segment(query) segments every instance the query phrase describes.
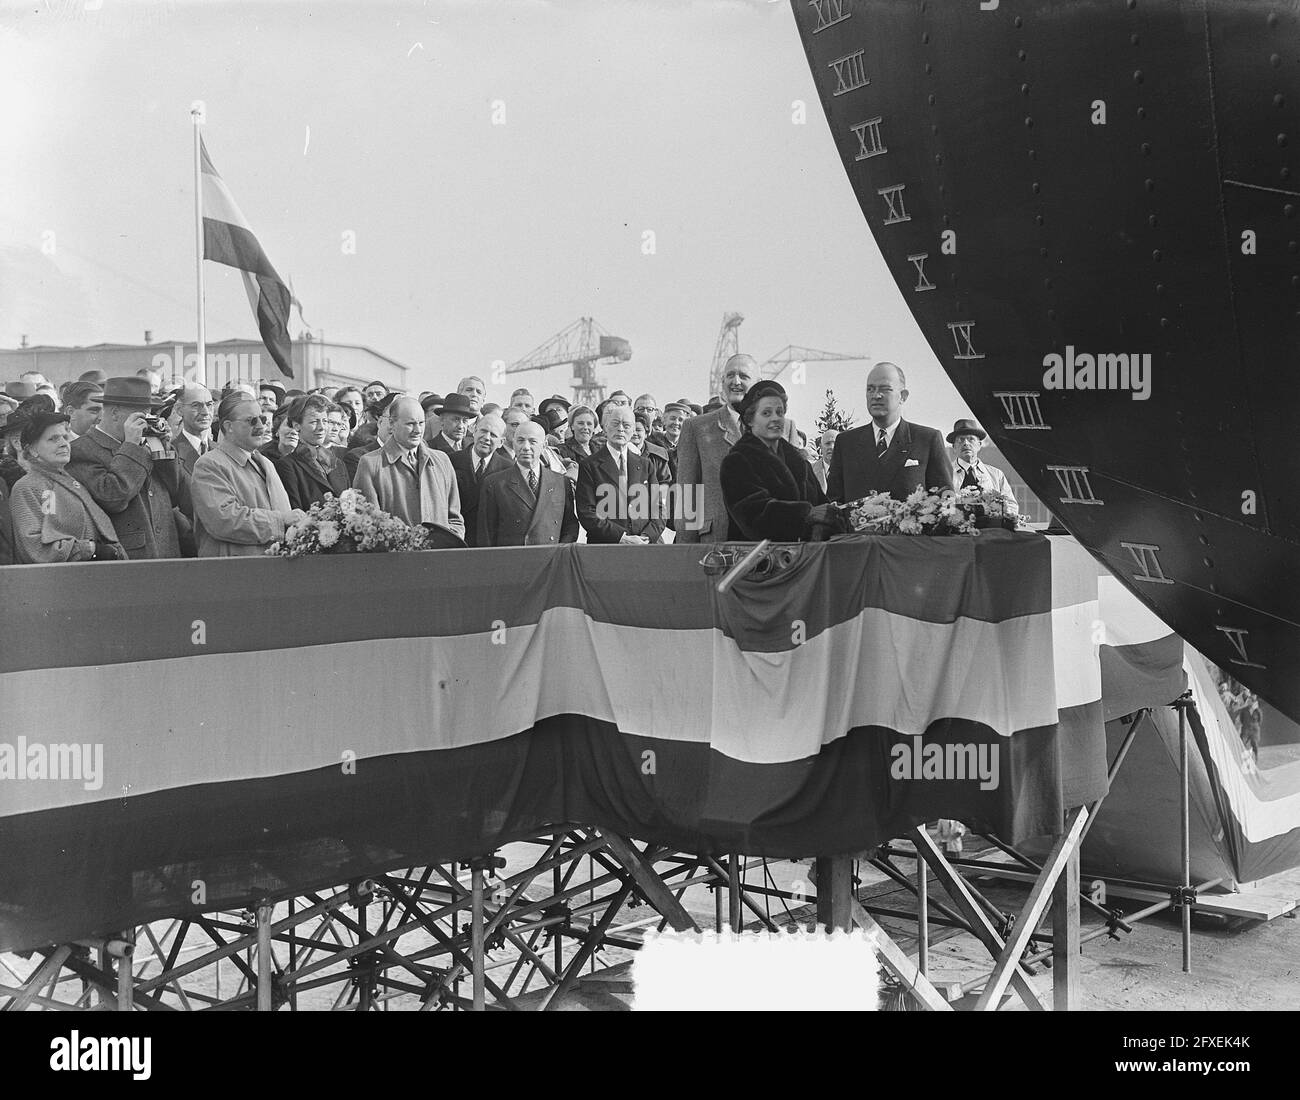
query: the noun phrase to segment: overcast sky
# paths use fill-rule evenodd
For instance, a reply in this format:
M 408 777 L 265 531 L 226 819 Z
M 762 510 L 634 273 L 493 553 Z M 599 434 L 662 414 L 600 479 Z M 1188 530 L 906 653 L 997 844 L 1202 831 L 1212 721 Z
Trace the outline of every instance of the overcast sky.
M 875 247 L 831 142 L 787 3 L 755 0 L 597 0 L 374 3 L 124 3 L 120 0 L 0 0 L 0 345 L 139 342 L 146 327 L 161 341 L 195 336 L 191 100 L 207 102 L 207 150 L 282 276 L 291 277 L 309 323 L 331 340 L 366 344 L 413 367 L 413 387 L 444 391 L 466 372 L 488 373 L 494 360 L 513 361 L 580 316 L 589 315 L 633 345 L 633 360 L 603 371 L 612 387 L 704 401 L 710 361 L 724 310 L 744 312 L 740 346 L 761 361 L 790 343 L 896 361 L 909 372 L 911 419 L 947 428 L 967 411 L 922 338 Z M 821 407 L 827 386 L 864 420 L 865 363 L 810 366 L 804 386 L 790 386 L 792 414 L 805 425 Z M 207 324 L 212 341 L 257 332 L 236 271 L 207 263 Z M 567 371 L 517 375 L 538 394 L 569 391 Z M 808 105 L 805 125 L 793 121 L 799 99 Z

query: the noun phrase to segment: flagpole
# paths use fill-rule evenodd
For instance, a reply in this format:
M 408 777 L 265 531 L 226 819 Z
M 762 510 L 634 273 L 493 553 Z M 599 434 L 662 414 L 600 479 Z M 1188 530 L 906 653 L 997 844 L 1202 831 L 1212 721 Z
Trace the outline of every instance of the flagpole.
M 203 101 L 197 100 L 192 104 L 191 115 L 193 126 L 195 224 L 197 311 L 197 361 L 193 381 L 200 385 L 207 385 L 206 372 L 205 302 L 203 265 L 204 241 L 202 205 L 201 127 L 205 120 L 205 106 Z

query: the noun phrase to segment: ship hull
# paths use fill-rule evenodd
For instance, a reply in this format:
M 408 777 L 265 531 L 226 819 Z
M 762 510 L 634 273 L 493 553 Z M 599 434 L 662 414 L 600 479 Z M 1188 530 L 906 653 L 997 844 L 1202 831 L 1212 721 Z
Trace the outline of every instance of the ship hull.
M 1190 644 L 1294 719 L 1300 716 L 1300 182 L 1300 4 L 1232 1 L 1084 0 L 1073 3 L 962 0 L 793 0 L 794 14 L 833 139 L 867 222 L 913 315 L 954 384 L 1014 468 L 1081 542 Z

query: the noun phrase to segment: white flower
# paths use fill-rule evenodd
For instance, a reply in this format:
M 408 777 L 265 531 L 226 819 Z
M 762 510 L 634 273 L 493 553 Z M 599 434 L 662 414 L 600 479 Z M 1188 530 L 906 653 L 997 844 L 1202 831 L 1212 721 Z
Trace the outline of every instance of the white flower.
M 292 542 L 295 538 L 298 531 L 298 525 L 293 525 L 286 530 L 285 537 L 285 541 Z
M 329 520 L 324 520 L 319 524 L 318 535 L 318 540 L 321 546 L 327 548 L 334 546 L 339 541 L 340 533 L 338 525 Z

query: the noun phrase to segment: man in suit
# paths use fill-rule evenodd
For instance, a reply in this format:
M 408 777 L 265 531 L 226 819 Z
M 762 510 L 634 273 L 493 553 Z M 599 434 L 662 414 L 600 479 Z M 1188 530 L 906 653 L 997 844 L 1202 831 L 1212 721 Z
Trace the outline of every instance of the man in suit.
M 815 476 L 824 493 L 826 488 L 830 462 L 833 456 L 835 442 L 840 432 L 834 429 L 828 429 L 818 439 L 817 444 L 818 458 L 810 463 Z
M 442 400 L 435 401 L 429 408 L 430 413 L 440 418 L 441 428 L 429 444 L 433 449 L 442 451 L 450 456 L 467 449 L 469 442 L 469 426 L 475 419 L 476 415 L 467 397 L 454 392 Z
M 730 523 L 720 484 L 721 461 L 742 435 L 737 411 L 746 393 L 760 374 L 753 356 L 739 353 L 727 360 L 724 371 L 723 390 L 726 402 L 714 410 L 686 421 L 681 430 L 676 455 L 679 514 L 675 518 L 676 541 L 688 543 L 726 541 Z M 787 415 L 785 439 L 797 447 L 795 421 Z
M 107 379 L 102 396 L 103 412 L 100 423 L 73 443 L 67 472 L 84 485 L 97 504 L 112 517 L 118 540 L 131 559 L 179 558 L 183 556 L 173 506 L 193 520 L 189 477 L 167 438 L 145 433 L 147 414 L 159 407 L 146 377 L 120 377 Z
M 208 388 L 194 383 L 187 383 L 176 397 L 176 405 L 181 417 L 180 431 L 175 435 L 174 444 L 178 459 L 188 473 L 192 473 L 196 459 L 211 447 L 211 430 L 215 404 Z
M 633 430 L 634 418 L 631 407 L 611 404 L 606 407 L 604 417 L 606 443 L 580 463 L 576 491 L 576 511 L 590 543 L 642 545 L 661 542 L 666 525 L 669 482 L 657 464 L 631 450 L 629 444 Z
M 484 480 L 488 475 L 512 469 L 511 459 L 500 450 L 504 427 L 502 419 L 497 414 L 489 414 L 479 418 L 474 430 L 474 439 L 471 447 L 451 455 L 450 460 L 456 474 L 461 504 L 461 511 L 466 527 L 466 544 L 472 547 L 480 545 L 478 538 L 478 518 L 481 492 Z
M 384 511 L 413 526 L 422 524 L 450 531 L 462 542 L 465 535 L 456 476 L 447 455 L 429 448 L 423 443 L 424 413 L 417 400 L 407 396 L 398 396 L 388 405 L 389 435 L 383 446 L 360 457 L 353 485 L 363 496 Z
M 878 363 L 868 375 L 866 395 L 872 423 L 840 433 L 836 440 L 827 477 L 827 498 L 844 504 L 878 492 L 885 492 L 902 501 L 915 489 L 950 488 L 953 477 L 940 431 L 902 420 L 901 410 L 909 396 L 903 371 L 891 362 Z
M 578 521 L 575 513 L 573 483 L 565 476 L 547 467 L 540 459 L 546 433 L 539 424 L 528 422 L 518 428 L 515 435 L 515 462 L 508 469 L 487 475 L 482 483 L 478 520 L 477 544 L 481 546 L 544 546 L 577 541 Z
M 357 468 L 362 456 L 377 450 L 387 441 L 390 433 L 390 421 L 388 415 L 388 407 L 394 399 L 394 395 L 385 395 L 377 405 L 378 417 L 375 437 L 369 441 L 345 451 L 344 462 L 350 480 L 354 481 Z

